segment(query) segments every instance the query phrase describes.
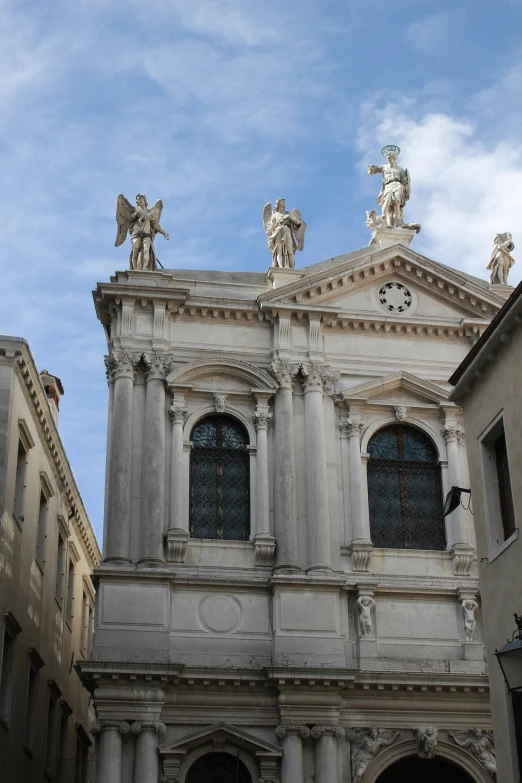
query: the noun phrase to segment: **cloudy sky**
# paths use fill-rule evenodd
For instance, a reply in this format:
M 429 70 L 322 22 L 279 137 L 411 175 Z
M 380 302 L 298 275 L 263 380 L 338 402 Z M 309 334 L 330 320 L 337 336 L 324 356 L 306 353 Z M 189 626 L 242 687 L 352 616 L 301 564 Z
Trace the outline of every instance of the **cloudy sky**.
M 172 240 L 157 239 L 158 256 L 166 268 L 264 270 L 270 261 L 260 217 L 263 204 L 283 195 L 289 208 L 297 206 L 308 223 L 307 246 L 298 263 L 305 266 L 368 244 L 365 211 L 373 208 L 379 182 L 365 174 L 367 162 L 379 163 L 382 143 L 399 143 L 414 186 L 406 217 L 424 226 L 413 247 L 433 258 L 484 278 L 494 233 L 511 230 L 520 260 L 509 281 L 516 284 L 522 275 L 522 0 L 395 0 L 147 0 L 53 0 L 0 0 L 0 198 L 3 217 L 0 331 L 28 338 L 38 365 L 62 377 L 65 388 L 59 427 L 94 528 L 101 534 L 107 391 L 103 363 L 106 347 L 90 296 L 96 282 L 127 266 L 128 245 L 115 249 L 114 199 L 121 191 L 131 200 L 138 191 L 165 201 L 162 223 Z

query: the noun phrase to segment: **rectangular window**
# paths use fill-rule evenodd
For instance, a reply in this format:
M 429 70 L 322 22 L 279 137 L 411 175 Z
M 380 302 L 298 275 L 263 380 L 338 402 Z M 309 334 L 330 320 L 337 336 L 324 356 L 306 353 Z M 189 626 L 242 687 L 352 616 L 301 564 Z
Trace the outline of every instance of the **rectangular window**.
M 57 560 L 56 563 L 56 582 L 55 595 L 58 602 L 62 607 L 64 588 L 64 580 L 65 574 L 64 570 L 65 566 L 65 543 L 60 532 L 58 534 Z
M 36 560 L 42 569 L 42 571 L 45 563 L 45 551 L 46 529 L 48 506 L 48 499 L 41 488 L 40 495 L 38 522 L 37 537 Z
M 82 738 L 79 733 L 77 735 L 75 769 L 75 778 L 74 783 L 88 783 L 88 748 L 85 742 Z
M 27 452 L 23 444 L 21 439 L 19 439 L 17 457 L 15 483 L 15 490 L 13 512 L 18 521 L 23 522 L 23 511 L 25 488 L 25 483 L 27 459 Z
M 56 743 L 56 733 L 57 701 L 55 696 L 49 688 L 48 698 L 47 721 L 46 751 L 45 760 L 45 771 L 51 779 L 54 777 L 56 762 L 56 753 L 55 749 Z
M 87 636 L 87 606 L 88 606 L 86 593 L 84 591 L 82 599 L 81 629 L 80 645 L 80 649 L 83 655 L 86 656 Z
M 36 693 L 37 681 L 37 670 L 30 664 L 29 669 L 28 689 L 27 692 L 24 742 L 25 747 L 32 753 L 34 746 L 35 722 Z
M 508 449 L 503 417 L 500 415 L 490 426 L 482 436 L 480 440 L 482 452 L 484 476 L 485 497 L 487 516 L 487 520 L 489 524 L 491 544 L 493 548 L 501 544 L 515 532 L 516 526 L 511 484 Z
M 14 650 L 14 640 L 5 627 L 2 649 L 2 656 L 0 662 L 0 719 L 7 727 L 9 725 L 13 678 Z
M 57 779 L 58 783 L 66 783 L 70 779 L 69 770 L 72 770 L 72 759 L 70 762 L 67 756 L 67 740 L 69 711 L 65 711 L 62 706 L 60 714 L 60 721 L 59 744 L 57 756 L 58 762 Z
M 67 590 L 67 595 L 66 618 L 69 624 L 72 624 L 73 610 L 74 592 L 74 588 L 75 570 L 73 560 L 69 559 L 68 573 Z
M 88 603 L 87 622 L 87 634 L 86 655 L 90 656 L 92 645 L 93 621 L 93 608 L 90 602 Z

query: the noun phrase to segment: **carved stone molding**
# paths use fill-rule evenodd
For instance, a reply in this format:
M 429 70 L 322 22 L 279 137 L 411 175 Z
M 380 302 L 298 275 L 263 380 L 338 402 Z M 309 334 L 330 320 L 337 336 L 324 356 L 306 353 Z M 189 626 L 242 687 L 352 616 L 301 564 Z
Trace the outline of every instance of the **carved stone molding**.
M 398 421 L 403 422 L 407 419 L 408 415 L 408 408 L 404 406 L 398 406 L 396 407 L 395 408 L 395 414 Z
M 259 533 L 254 538 L 255 565 L 261 567 L 269 567 L 273 566 L 276 547 L 276 539 L 270 535 L 265 533 Z
M 140 734 L 143 731 L 154 731 L 158 736 L 162 735 L 166 733 L 166 726 L 162 722 L 148 721 L 141 722 L 137 721 L 138 722 L 133 722 L 130 728 L 131 732 L 136 735 Z
M 475 554 L 475 550 L 467 544 L 455 543 L 451 549 L 453 562 L 454 572 L 455 576 L 469 576 L 470 574 Z
M 340 376 L 340 373 L 327 371 L 322 375 L 323 391 L 326 395 L 335 395 L 335 388 Z
M 315 363 L 308 365 L 302 365 L 300 369 L 302 387 L 305 392 L 316 391 L 320 391 L 326 394 L 333 394 L 335 391 L 335 386 L 339 377 L 339 373 L 331 372 L 329 366 Z
M 352 570 L 355 572 L 368 572 L 370 565 L 373 548 L 373 544 L 369 541 L 354 539 L 350 545 Z
M 183 563 L 184 561 L 189 534 L 187 531 L 181 528 L 172 528 L 167 531 L 165 537 L 167 552 L 167 562 L 178 563 Z
M 267 410 L 257 408 L 252 418 L 256 431 L 260 429 L 264 429 L 268 430 L 271 424 L 274 415 Z
M 270 369 L 271 373 L 281 388 L 293 389 L 295 376 L 299 369 L 299 365 L 293 365 L 288 362 L 273 362 Z
M 227 401 L 227 395 L 215 393 L 213 394 L 215 407 L 216 412 L 221 413 L 225 412 Z
M 396 742 L 401 732 L 393 732 L 389 730 L 383 730 L 376 727 L 364 728 L 346 729 L 346 738 L 355 745 L 352 749 L 352 783 L 360 783 L 369 765 L 378 754 L 382 752 L 385 748 Z
M 341 432 L 341 437 L 361 437 L 362 432 L 364 425 L 363 421 L 350 418 L 342 418 L 338 426 Z
M 449 738 L 461 748 L 468 750 L 490 775 L 495 780 L 497 779 L 496 760 L 495 753 L 493 732 L 482 731 L 479 727 L 464 732 L 453 733 L 448 732 Z
M 188 414 L 186 406 L 182 405 L 172 402 L 169 408 L 169 414 L 171 421 L 173 425 L 180 423 L 183 425 L 185 424 Z
M 451 420 L 445 420 L 442 426 L 441 430 L 443 437 L 446 442 L 452 441 L 461 442 L 463 439 L 464 435 L 462 426 L 456 422 Z
M 420 728 L 415 730 L 415 735 L 417 742 L 417 756 L 422 759 L 433 759 L 435 755 L 435 751 L 438 743 L 438 732 L 437 728 L 430 726 L 423 729 Z
M 100 721 L 95 721 L 91 726 L 90 732 L 94 735 L 100 734 L 102 731 L 109 730 L 119 731 L 122 734 L 127 734 L 131 729 L 129 723 L 122 721 L 116 721 L 102 720 Z
M 309 727 L 302 725 L 288 725 L 284 724 L 277 727 L 275 731 L 276 735 L 280 738 L 284 738 L 288 734 L 298 734 L 301 738 L 305 739 L 309 737 L 311 733 Z
M 169 369 L 172 362 L 172 356 L 167 355 L 156 352 L 152 353 L 144 353 L 143 358 L 147 368 L 146 377 L 146 381 L 153 380 L 165 380 L 169 372 Z
M 317 739 L 324 735 L 329 735 L 334 736 L 338 739 L 344 739 L 346 736 L 346 732 L 342 727 L 338 726 L 329 726 L 315 725 L 311 730 L 311 734 L 312 738 Z
M 125 351 L 115 351 L 108 356 L 104 357 L 107 378 L 108 382 L 113 382 L 118 378 L 129 378 L 134 380 L 136 373 L 136 366 L 139 362 L 142 354 Z

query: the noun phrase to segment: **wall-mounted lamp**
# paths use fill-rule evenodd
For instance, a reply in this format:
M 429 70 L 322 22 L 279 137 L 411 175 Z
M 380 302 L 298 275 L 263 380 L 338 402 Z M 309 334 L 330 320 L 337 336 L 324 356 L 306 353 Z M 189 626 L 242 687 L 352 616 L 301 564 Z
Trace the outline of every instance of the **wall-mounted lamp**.
M 508 688 L 509 692 L 518 691 L 522 691 L 522 616 L 518 616 L 515 612 L 514 616 L 517 628 L 513 633 L 511 640 L 500 650 L 494 650 L 496 655 Z
M 461 503 L 461 493 L 467 493 L 471 495 L 471 490 L 466 488 L 457 487 L 453 485 L 447 495 L 444 506 L 443 513 L 443 518 L 444 518 L 457 508 Z

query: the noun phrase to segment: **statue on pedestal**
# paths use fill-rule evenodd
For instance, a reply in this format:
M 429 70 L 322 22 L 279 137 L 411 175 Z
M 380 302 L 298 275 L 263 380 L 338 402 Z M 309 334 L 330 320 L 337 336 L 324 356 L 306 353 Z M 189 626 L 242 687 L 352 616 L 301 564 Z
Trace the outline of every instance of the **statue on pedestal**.
M 396 228 L 406 228 L 411 230 L 420 231 L 420 224 L 404 224 L 403 208 L 409 199 L 411 192 L 411 182 L 409 173 L 407 169 L 402 169 L 397 163 L 397 158 L 400 153 L 400 148 L 395 145 L 387 145 L 380 150 L 387 162 L 381 166 L 373 164 L 368 165 L 368 175 L 382 174 L 382 184 L 380 192 L 377 198 L 377 202 L 382 208 L 382 216 L 376 216 L 375 209 L 367 213 L 366 225 L 373 230 L 379 227 Z
M 156 234 L 161 233 L 168 241 L 169 235 L 161 228 L 160 219 L 164 203 L 159 199 L 149 210 L 146 197 L 142 194 L 136 195 L 136 208 L 120 193 L 117 199 L 116 211 L 117 233 L 115 246 L 120 246 L 125 241 L 128 231 L 131 236 L 130 268 L 134 270 L 155 270 L 157 266 L 157 260 L 153 244 Z
M 515 262 L 513 258 L 510 254 L 514 249 L 514 245 L 511 233 L 507 232 L 495 235 L 494 246 L 490 260 L 486 268 L 490 271 L 490 284 L 506 285 L 509 272 Z
M 294 255 L 296 250 L 304 250 L 304 238 L 307 224 L 302 220 L 301 213 L 295 208 L 290 212 L 286 212 L 285 198 L 278 198 L 273 209 L 270 202 L 265 205 L 262 215 L 269 248 L 272 254 L 272 266 L 283 268 L 294 268 L 295 263 Z

